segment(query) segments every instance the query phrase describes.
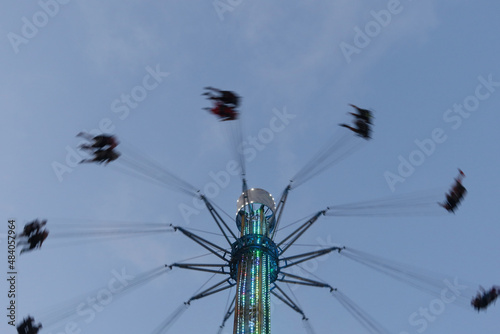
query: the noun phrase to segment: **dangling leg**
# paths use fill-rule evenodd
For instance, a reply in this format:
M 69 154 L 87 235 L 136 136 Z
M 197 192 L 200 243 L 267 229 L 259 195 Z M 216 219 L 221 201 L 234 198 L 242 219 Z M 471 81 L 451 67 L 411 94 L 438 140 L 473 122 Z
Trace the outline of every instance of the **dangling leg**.
M 88 141 L 92 141 L 92 140 L 94 137 L 90 134 L 84 132 L 80 132 L 75 136 L 78 137 L 82 137 L 88 140 Z
M 17 241 L 17 245 L 29 244 L 28 243 L 28 238 L 22 238 L 24 239 L 20 239 Z
M 212 99 L 218 97 L 212 93 L 215 92 L 219 94 L 220 96 L 220 90 L 209 86 L 208 86 L 203 88 L 208 91 L 206 93 L 205 91 L 202 95 L 208 96 L 209 99 Z
M 346 124 L 339 124 L 339 126 L 347 128 L 352 131 L 356 133 L 359 133 L 358 129 L 352 127 Z

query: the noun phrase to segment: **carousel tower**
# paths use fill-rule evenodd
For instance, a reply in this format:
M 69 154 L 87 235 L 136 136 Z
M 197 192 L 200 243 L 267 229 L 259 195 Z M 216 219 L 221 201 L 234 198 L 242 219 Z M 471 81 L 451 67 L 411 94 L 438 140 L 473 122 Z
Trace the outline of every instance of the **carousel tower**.
M 278 248 L 270 238 L 276 223 L 275 214 L 275 202 L 272 196 L 264 189 L 253 188 L 243 192 L 237 202 L 237 212 L 236 223 L 240 233 L 240 237 L 232 246 L 231 276 L 237 283 L 234 324 L 234 334 L 270 334 L 270 286 L 277 278 L 279 269 L 278 264 Z

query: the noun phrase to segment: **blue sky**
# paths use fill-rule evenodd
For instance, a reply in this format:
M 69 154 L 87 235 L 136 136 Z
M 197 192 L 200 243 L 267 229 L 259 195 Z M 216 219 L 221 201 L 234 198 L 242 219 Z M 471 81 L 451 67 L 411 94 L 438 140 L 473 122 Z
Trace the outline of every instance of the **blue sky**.
M 322 217 L 300 242 L 315 245 L 333 242 L 486 286 L 499 284 L 498 165 L 500 83 L 497 2 L 408 0 L 360 1 L 180 1 L 158 2 L 133 0 L 113 1 L 44 0 L 26 3 L 2 3 L 0 52 L 2 56 L 0 85 L 2 168 L 0 202 L 3 223 L 1 244 L 6 264 L 7 219 L 16 219 L 18 227 L 37 217 L 49 219 L 48 229 L 55 233 L 58 226 L 84 221 L 94 224 L 112 221 L 166 223 L 217 232 L 206 210 L 185 219 L 178 208 L 192 205 L 192 198 L 124 174 L 116 166 L 75 165 L 68 155 L 81 143 L 75 136 L 80 130 L 108 130 L 119 135 L 122 147 L 134 147 L 201 190 L 234 159 L 225 123 L 220 123 L 201 108 L 208 106 L 200 94 L 206 85 L 233 90 L 242 96 L 241 121 L 245 141 L 264 136 L 280 114 L 289 116 L 247 163 L 248 186 L 264 188 L 277 198 L 291 178 L 346 120 L 349 102 L 375 110 L 374 138 L 348 158 L 290 193 L 283 225 L 333 205 L 435 188 L 444 195 L 460 167 L 466 174 L 467 197 L 456 214 L 433 217 Z M 42 250 L 18 258 L 18 317 L 41 314 L 46 308 L 73 299 L 93 297 L 91 291 L 107 285 L 115 271 L 136 275 L 158 266 L 205 254 L 204 250 L 179 233 L 97 243 L 85 242 L 61 248 L 47 240 Z M 424 326 L 409 322 L 411 315 L 432 304 L 435 298 L 370 270 L 334 253 L 311 267 L 316 275 L 342 291 L 393 333 L 496 333 L 500 325 L 497 305 L 482 314 L 450 304 Z M 140 289 L 114 300 L 88 324 L 82 316 L 76 320 L 80 333 L 148 333 L 209 279 L 209 274 L 175 270 Z M 317 333 L 364 333 L 364 329 L 326 291 L 301 287 L 293 291 Z M 194 303 L 169 332 L 218 331 L 228 296 L 223 293 Z M 273 305 L 272 330 L 276 333 L 304 333 L 299 316 L 281 304 Z M 212 200 L 232 216 L 241 188 L 240 179 L 234 175 Z M 1 279 L 2 309 L 9 303 L 5 279 Z M 411 171 L 400 174 L 402 160 L 416 162 Z M 1 333 L 15 333 L 3 316 Z M 417 144 L 432 141 L 426 154 Z M 47 329 L 41 333 L 58 333 L 63 330 Z M 138 99 L 125 102 L 133 93 Z

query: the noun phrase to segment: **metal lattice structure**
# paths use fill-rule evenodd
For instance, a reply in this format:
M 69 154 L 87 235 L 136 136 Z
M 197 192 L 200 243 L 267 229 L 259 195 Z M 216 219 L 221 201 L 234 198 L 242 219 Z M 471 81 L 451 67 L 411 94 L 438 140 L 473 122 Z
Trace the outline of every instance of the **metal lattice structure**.
M 241 233 L 240 237 L 232 246 L 232 257 L 231 276 L 237 281 L 234 324 L 234 333 L 240 334 L 247 333 L 270 333 L 270 292 L 271 284 L 276 280 L 278 272 L 278 251 L 276 245 L 269 237 L 275 226 L 275 205 L 274 200 L 270 194 L 264 190 L 254 188 L 241 195 L 238 201 L 238 210 L 236 222 Z
M 304 313 L 280 287 L 280 283 L 297 284 L 316 287 L 325 287 L 335 291 L 330 285 L 286 272 L 286 269 L 312 259 L 334 251 L 342 251 L 341 247 L 332 247 L 287 257 L 282 256 L 325 211 L 319 212 L 277 244 L 274 240 L 276 230 L 291 186 L 286 188 L 277 206 L 271 194 L 260 188 L 248 189 L 243 179 L 243 191 L 237 202 L 236 224 L 241 236 L 236 236 L 204 195 L 200 196 L 223 235 L 230 246 L 231 252 L 179 226 L 173 227 L 223 260 L 223 264 L 175 263 L 170 266 L 225 275 L 226 278 L 192 297 L 187 303 L 236 286 L 236 293 L 225 315 L 221 329 L 234 312 L 234 334 L 271 334 L 271 321 L 270 308 L 272 294 L 307 320 Z

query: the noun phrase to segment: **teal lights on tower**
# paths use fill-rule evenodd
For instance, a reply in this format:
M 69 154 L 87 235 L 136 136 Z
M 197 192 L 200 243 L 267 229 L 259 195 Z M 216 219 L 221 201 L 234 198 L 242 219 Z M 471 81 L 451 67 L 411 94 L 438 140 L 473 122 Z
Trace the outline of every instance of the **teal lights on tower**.
M 236 280 L 237 284 L 234 324 L 234 334 L 270 334 L 270 285 L 276 280 L 278 272 L 278 253 L 276 245 L 269 237 L 275 226 L 275 203 L 273 198 L 267 191 L 256 188 L 252 188 L 243 193 L 238 200 L 236 222 L 241 236 L 232 246 L 231 277 Z

